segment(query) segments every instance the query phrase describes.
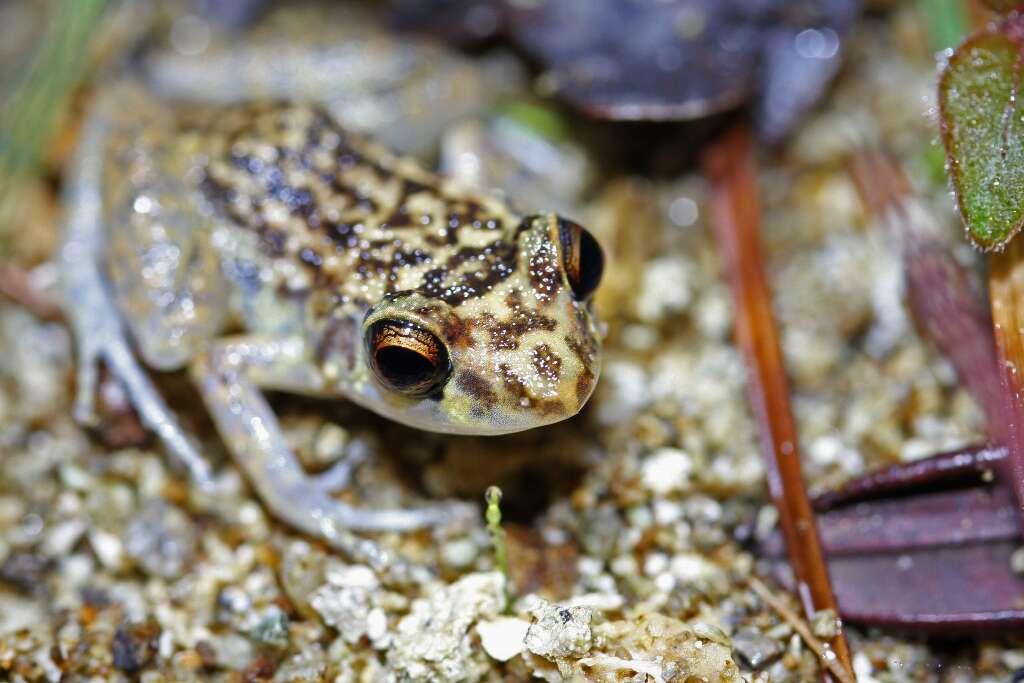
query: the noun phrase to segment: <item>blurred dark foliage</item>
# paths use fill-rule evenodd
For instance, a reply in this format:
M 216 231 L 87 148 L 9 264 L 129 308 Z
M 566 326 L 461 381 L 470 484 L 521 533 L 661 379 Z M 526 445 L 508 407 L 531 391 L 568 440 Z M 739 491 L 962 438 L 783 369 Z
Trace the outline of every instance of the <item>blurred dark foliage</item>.
M 191 0 L 195 12 L 213 22 L 227 28 L 237 28 L 250 24 L 259 18 L 273 4 L 274 0 Z
M 390 23 L 396 29 L 425 33 L 464 47 L 474 47 L 491 40 L 505 31 L 508 15 L 507 6 L 504 0 L 389 0 L 387 12 Z
M 536 61 L 544 75 L 540 83 L 549 91 L 593 117 L 612 120 L 692 120 L 748 104 L 761 138 L 772 143 L 784 137 L 826 88 L 839 67 L 846 38 L 860 13 L 860 0 L 546 0 L 529 3 L 508 0 L 390 0 L 388 18 L 396 28 L 428 33 L 462 46 L 473 46 L 504 37 Z

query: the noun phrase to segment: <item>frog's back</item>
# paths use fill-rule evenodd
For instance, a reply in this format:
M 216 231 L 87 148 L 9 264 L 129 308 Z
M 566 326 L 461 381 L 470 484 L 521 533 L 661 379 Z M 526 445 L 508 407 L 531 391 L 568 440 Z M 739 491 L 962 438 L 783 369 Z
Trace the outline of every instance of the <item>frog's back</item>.
M 340 305 L 364 308 L 395 292 L 417 289 L 455 306 L 480 295 L 514 270 L 516 217 L 499 201 L 465 192 L 408 160 L 391 154 L 375 144 L 343 130 L 327 113 L 315 106 L 274 104 L 239 106 L 204 114 L 188 125 L 203 131 L 207 156 L 197 186 L 222 219 L 257 236 L 260 249 L 291 290 L 331 291 Z

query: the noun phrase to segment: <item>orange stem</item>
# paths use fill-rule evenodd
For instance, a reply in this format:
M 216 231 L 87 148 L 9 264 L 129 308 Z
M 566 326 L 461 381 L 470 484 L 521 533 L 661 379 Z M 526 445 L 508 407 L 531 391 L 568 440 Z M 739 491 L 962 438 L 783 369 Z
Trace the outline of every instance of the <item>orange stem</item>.
M 768 285 L 763 266 L 759 232 L 759 197 L 753 160 L 753 145 L 749 131 L 737 126 L 711 147 L 704 158 L 705 171 L 713 186 L 712 222 L 735 302 L 735 337 L 747 363 L 749 398 L 758 423 L 770 495 L 779 512 L 780 524 L 786 543 L 788 556 L 796 578 L 797 592 L 808 619 L 818 610 L 831 609 L 838 612 L 813 513 L 801 474 L 797 434 L 788 396 L 787 385 Z M 850 655 L 844 633 L 841 629 L 829 645 L 841 667 L 853 677 Z
M 1005 475 L 1012 484 L 1020 509 L 1024 514 L 1024 376 L 1024 266 L 1024 243 L 1019 237 L 1010 242 L 1005 251 L 990 255 L 989 291 L 996 345 L 1004 392 L 1003 411 L 1001 415 L 989 416 L 992 437 L 1005 444 L 1008 450 Z

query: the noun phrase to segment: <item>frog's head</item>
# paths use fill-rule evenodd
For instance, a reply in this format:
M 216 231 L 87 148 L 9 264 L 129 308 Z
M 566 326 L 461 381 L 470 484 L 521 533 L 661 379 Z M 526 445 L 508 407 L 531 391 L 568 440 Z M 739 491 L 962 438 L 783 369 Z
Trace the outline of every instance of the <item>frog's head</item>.
M 554 215 L 531 216 L 496 240 L 490 235 L 476 246 L 462 245 L 423 276 L 422 286 L 389 296 L 370 310 L 362 325 L 363 343 L 360 361 L 369 372 L 358 392 L 360 402 L 398 421 L 432 431 L 472 434 L 497 434 L 519 431 L 562 420 L 577 413 L 589 398 L 600 371 L 600 338 L 589 302 L 603 271 L 603 255 L 595 239 L 579 225 Z

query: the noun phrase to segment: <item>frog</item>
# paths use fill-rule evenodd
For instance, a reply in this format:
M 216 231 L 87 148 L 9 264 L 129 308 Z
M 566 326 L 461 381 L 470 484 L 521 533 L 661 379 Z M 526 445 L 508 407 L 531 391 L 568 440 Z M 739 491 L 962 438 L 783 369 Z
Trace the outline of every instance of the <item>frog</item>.
M 122 383 L 140 417 L 201 486 L 213 481 L 210 467 L 137 361 L 158 372 L 188 371 L 225 446 L 271 514 L 291 527 L 332 542 L 357 532 L 402 532 L 444 524 L 476 512 L 463 502 L 396 509 L 362 508 L 336 497 L 349 485 L 356 461 L 342 460 L 321 473 L 308 473 L 289 446 L 265 392 L 278 391 L 351 402 L 412 428 L 450 434 L 497 435 L 541 427 L 575 416 L 589 400 L 600 374 L 601 329 L 592 304 L 606 261 L 598 241 L 578 223 L 557 213 L 521 213 L 494 195 L 473 190 L 342 126 L 330 111 L 313 102 L 260 100 L 211 105 L 171 101 L 130 80 L 106 86 L 85 126 L 69 176 L 66 204 L 69 208 L 61 264 L 67 311 L 78 345 L 77 417 L 86 424 L 95 417 L 93 398 L 100 361 Z

